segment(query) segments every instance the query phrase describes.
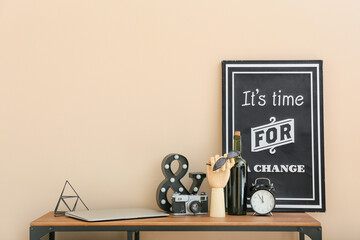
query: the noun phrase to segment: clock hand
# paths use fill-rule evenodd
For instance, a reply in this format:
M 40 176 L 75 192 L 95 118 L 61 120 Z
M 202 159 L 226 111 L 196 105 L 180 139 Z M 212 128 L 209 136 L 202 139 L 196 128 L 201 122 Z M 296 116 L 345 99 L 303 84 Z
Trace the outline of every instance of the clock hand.
M 259 195 L 259 197 L 262 202 L 263 203 L 264 203 L 263 198 L 264 197 Z

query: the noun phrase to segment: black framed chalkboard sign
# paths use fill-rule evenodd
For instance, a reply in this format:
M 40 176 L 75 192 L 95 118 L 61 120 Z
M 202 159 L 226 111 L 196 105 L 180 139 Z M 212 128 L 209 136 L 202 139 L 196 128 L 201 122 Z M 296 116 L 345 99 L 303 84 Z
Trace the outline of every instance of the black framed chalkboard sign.
M 276 206 L 274 211 L 312 211 L 325 212 L 324 153 L 323 122 L 323 87 L 322 60 L 301 61 L 222 61 L 222 85 L 223 153 L 228 152 L 233 149 L 233 136 L 235 131 L 241 131 L 242 141 L 242 154 L 248 165 L 248 176 L 247 185 L 248 197 L 250 187 L 256 178 L 263 177 L 269 178 L 275 187 Z

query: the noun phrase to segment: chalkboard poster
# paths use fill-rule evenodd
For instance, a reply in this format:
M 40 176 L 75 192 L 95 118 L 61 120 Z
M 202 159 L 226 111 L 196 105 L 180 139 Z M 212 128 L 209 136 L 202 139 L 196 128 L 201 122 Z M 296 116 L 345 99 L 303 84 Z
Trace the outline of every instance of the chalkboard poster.
M 242 155 L 248 164 L 248 177 L 247 186 L 248 191 L 256 178 L 263 177 L 269 178 L 276 188 L 275 195 L 277 203 L 275 211 L 325 211 L 323 120 L 323 113 L 322 60 L 312 60 L 310 61 L 223 61 L 222 66 L 223 106 L 223 152 L 225 153 L 233 149 L 233 136 L 235 131 L 241 131 L 242 139 Z

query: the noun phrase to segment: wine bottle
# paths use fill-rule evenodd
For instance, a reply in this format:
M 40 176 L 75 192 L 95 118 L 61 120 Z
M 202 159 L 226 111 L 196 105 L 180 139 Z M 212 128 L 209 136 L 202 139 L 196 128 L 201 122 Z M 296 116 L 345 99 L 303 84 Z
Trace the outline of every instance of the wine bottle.
M 231 168 L 230 173 L 230 178 L 228 184 L 228 215 L 246 215 L 246 206 L 247 202 L 246 189 L 246 185 L 247 165 L 246 161 L 242 158 L 241 153 L 241 135 L 240 131 L 236 131 L 234 135 L 234 150 L 240 151 L 240 155 L 235 158 L 235 165 Z

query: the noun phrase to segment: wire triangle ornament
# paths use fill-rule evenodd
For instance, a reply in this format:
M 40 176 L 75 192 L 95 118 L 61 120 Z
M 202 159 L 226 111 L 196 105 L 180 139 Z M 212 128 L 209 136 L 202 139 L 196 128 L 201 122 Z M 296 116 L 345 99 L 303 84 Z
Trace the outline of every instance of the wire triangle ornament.
M 60 212 L 59 207 L 63 202 L 63 204 L 68 210 L 69 211 L 75 211 L 76 208 L 79 201 L 80 199 L 80 201 L 87 210 L 89 210 L 88 208 L 80 197 L 72 186 L 68 180 L 66 180 L 65 184 L 62 191 L 59 199 L 57 203 L 56 207 L 54 211 L 54 216 L 56 217 L 60 216 L 64 216 L 66 211 L 61 211 Z M 73 194 L 67 195 L 64 194 L 65 190 L 68 185 L 72 190 Z M 72 205 L 69 201 L 70 199 L 74 200 L 74 203 Z M 66 201 L 67 199 L 68 201 L 68 202 Z

